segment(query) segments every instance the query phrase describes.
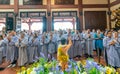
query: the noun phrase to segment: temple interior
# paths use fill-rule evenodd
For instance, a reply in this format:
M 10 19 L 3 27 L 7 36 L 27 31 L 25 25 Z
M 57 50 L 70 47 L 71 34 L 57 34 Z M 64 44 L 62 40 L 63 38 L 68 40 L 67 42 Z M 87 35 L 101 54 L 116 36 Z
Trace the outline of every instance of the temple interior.
M 0 74 L 120 74 L 120 0 L 0 0 Z

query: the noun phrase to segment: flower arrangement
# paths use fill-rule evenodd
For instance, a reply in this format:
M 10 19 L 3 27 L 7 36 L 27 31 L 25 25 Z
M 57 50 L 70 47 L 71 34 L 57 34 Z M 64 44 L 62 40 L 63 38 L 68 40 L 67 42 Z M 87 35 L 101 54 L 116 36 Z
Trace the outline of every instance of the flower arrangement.
M 77 61 L 71 60 L 69 60 L 68 67 L 65 71 L 62 71 L 60 65 L 59 67 L 58 61 L 54 59 L 54 60 L 47 62 L 47 59 L 43 58 L 40 58 L 38 62 L 36 62 L 33 64 L 29 66 L 29 68 L 22 67 L 21 70 L 16 74 L 117 74 L 115 69 L 111 67 L 105 67 L 96 63 L 93 59 L 87 59 L 85 62 L 84 60 L 84 64 L 82 61 L 75 62 Z

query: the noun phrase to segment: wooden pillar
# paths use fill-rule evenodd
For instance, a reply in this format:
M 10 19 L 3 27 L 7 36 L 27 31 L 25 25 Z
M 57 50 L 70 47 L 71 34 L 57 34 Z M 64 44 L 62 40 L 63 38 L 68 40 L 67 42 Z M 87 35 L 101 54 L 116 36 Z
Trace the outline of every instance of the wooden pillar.
M 14 0 L 14 18 L 13 16 L 14 20 L 14 30 L 16 30 L 16 21 L 17 23 L 16 17 L 18 16 L 19 10 L 19 2 L 18 1 L 20 0 Z
M 111 30 L 111 14 L 108 14 L 109 18 L 109 27 Z M 110 0 L 108 0 L 108 12 L 111 12 L 110 7 Z
M 52 23 L 51 10 L 51 0 L 47 0 L 47 31 L 51 31 L 52 30 L 51 25 L 52 27 Z
M 83 29 L 83 9 L 82 4 L 82 0 L 78 0 L 78 6 L 79 14 L 80 26 L 81 32 Z
M 19 9 L 19 2 L 18 1 L 20 0 L 14 0 L 14 13 L 18 14 L 19 10 L 18 7 Z

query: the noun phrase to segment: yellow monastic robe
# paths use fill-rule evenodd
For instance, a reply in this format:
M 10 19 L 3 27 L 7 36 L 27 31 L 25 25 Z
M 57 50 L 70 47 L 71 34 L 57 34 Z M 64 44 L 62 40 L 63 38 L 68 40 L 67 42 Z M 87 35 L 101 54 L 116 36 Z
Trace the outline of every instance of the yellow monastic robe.
M 59 45 L 58 49 L 57 58 L 58 62 L 59 60 L 59 65 L 60 65 L 63 71 L 68 67 L 68 63 L 69 59 L 68 51 L 72 44 L 72 41 L 70 40 L 68 45 Z
M 68 62 L 69 58 L 69 56 L 66 50 L 64 50 L 66 47 L 66 45 L 60 45 L 58 48 L 58 52 L 57 57 L 58 61 L 63 62 Z

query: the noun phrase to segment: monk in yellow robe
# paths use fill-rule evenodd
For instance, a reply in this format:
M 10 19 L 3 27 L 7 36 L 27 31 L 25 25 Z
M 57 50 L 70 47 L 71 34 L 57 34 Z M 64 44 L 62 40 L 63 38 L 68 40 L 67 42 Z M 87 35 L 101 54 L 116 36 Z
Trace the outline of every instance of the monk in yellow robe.
M 66 43 L 66 39 L 62 38 L 64 39 L 61 39 L 61 43 L 58 47 L 57 60 L 59 61 L 59 65 L 60 65 L 63 71 L 67 68 L 68 68 L 68 64 L 69 58 L 68 51 L 70 48 L 72 44 L 71 38 L 68 38 L 69 43 L 67 45 Z

